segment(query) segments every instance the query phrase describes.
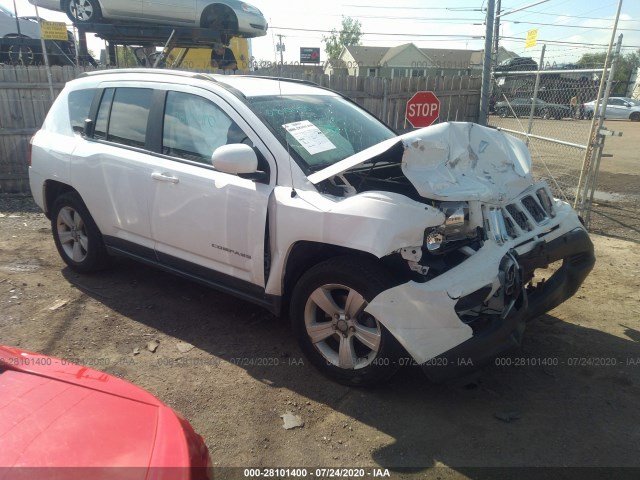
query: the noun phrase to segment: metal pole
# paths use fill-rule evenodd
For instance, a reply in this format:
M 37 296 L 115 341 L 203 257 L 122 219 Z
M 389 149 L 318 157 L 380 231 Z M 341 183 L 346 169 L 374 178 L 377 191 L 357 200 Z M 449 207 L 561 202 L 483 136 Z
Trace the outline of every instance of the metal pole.
M 73 25 L 72 23 L 73 34 L 73 38 L 72 40 L 74 44 L 75 57 L 76 61 L 76 66 L 80 67 L 79 52 L 79 45 L 80 44 L 76 43 L 76 39 L 78 39 L 78 32 L 77 28 L 74 23 Z
M 531 109 L 530 111 L 528 125 L 526 141 L 527 147 L 529 143 L 529 136 L 531 133 L 533 122 L 533 118 L 535 111 L 536 104 L 539 87 L 541 72 L 546 48 L 546 44 L 543 44 L 540 57 L 540 61 L 538 69 L 536 76 L 532 101 Z
M 591 166 L 590 157 L 593 155 L 596 142 L 596 133 L 603 126 L 600 122 L 599 116 L 601 109 L 599 108 L 605 84 L 605 79 L 610 60 L 618 24 L 622 4 L 622 0 L 619 0 L 611 37 L 604 66 L 602 71 L 600 84 L 594 107 L 594 113 L 591 126 L 588 146 L 584 157 L 573 207 L 578 210 L 581 215 L 586 216 L 586 201 L 588 190 L 588 182 L 586 178 L 590 171 Z M 582 190 L 583 184 L 584 180 L 584 189 Z
M 493 44 L 494 15 L 495 11 L 495 0 L 488 0 L 487 11 L 485 41 L 481 93 L 481 99 L 479 117 L 477 122 L 481 125 L 487 125 L 488 109 L 491 86 L 491 51 Z
M 45 41 L 42 34 L 40 35 L 41 47 L 43 56 L 45 63 L 50 94 L 52 104 L 55 99 L 55 93 L 54 95 L 52 76 L 48 56 L 46 49 Z M 38 23 L 41 29 L 41 20 L 39 16 L 39 12 L 37 2 L 37 0 L 34 0 L 34 4 Z
M 14 11 L 16 24 L 17 30 L 18 35 L 21 36 L 21 32 L 18 14 L 17 11 L 16 1 L 14 0 L 13 1 Z
M 594 151 L 594 167 L 591 172 L 590 196 L 587 204 L 589 207 L 586 213 L 585 220 L 586 226 L 590 225 L 591 209 L 596 188 L 603 148 L 604 148 L 604 136 L 600 134 L 600 130 L 603 126 L 606 112 L 606 108 L 612 84 L 614 80 L 614 76 L 621 49 L 623 35 L 620 34 L 613 59 L 605 92 L 598 122 L 597 137 L 597 142 Z
M 175 33 L 175 29 L 173 30 L 172 30 L 171 34 L 164 47 L 160 55 L 158 56 L 157 57 L 153 66 L 153 68 L 157 68 L 158 65 L 161 59 L 167 54 L 168 54 L 168 47 Z
M 501 14 L 501 0 L 497 0 L 496 9 L 495 23 L 494 30 L 494 39 L 493 58 L 494 71 L 498 64 L 499 56 L 499 34 Z

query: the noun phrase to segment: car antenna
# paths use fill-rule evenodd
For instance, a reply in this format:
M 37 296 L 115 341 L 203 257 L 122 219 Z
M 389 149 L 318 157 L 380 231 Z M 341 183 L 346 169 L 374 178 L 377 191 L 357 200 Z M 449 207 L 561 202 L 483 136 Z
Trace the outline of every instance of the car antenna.
M 284 136 L 287 149 L 291 179 L 292 185 L 291 198 L 297 197 L 297 193 L 295 189 L 293 171 L 292 164 L 292 160 L 290 150 L 290 144 L 287 138 L 287 133 L 288 133 L 287 129 L 283 126 L 285 130 Z M 282 97 L 281 78 L 282 77 L 278 76 L 278 84 L 280 97 Z

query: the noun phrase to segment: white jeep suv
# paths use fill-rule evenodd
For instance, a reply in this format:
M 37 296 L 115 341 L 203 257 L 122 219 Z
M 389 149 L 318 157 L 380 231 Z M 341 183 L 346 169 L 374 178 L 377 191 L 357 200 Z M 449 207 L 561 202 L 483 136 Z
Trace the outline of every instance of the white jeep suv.
M 544 313 L 574 294 L 594 264 L 593 245 L 571 206 L 552 197 L 545 182 L 533 182 L 529 154 L 523 142 L 502 132 L 470 123 L 444 123 L 399 136 L 348 98 L 304 81 L 149 70 L 114 70 L 87 74 L 67 84 L 32 141 L 30 184 L 34 199 L 51 220 L 55 243 L 64 261 L 75 271 L 87 272 L 102 268 L 110 255 L 124 255 L 252 301 L 276 313 L 287 311 L 303 351 L 322 372 L 343 384 L 364 385 L 387 379 L 403 364 L 418 364 L 434 381 L 460 376 L 520 341 L 526 321 Z M 562 266 L 545 283 L 532 283 L 534 271 L 562 259 Z

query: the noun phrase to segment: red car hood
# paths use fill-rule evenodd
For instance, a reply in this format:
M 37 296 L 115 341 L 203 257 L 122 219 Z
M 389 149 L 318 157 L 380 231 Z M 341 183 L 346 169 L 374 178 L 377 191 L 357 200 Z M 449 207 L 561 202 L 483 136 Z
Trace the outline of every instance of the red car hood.
M 152 467 L 205 467 L 208 453 L 205 445 L 186 421 L 152 395 L 140 388 L 108 374 L 53 358 L 16 349 L 0 346 L 0 467 L 109 467 L 104 474 L 113 477 L 113 467 L 126 467 L 126 478 L 163 478 L 162 469 L 156 470 Z M 165 470 L 172 478 L 176 478 L 177 469 Z M 185 469 L 180 478 L 190 478 L 189 469 Z M 9 470 L 0 468 L 0 479 L 4 474 L 10 474 Z

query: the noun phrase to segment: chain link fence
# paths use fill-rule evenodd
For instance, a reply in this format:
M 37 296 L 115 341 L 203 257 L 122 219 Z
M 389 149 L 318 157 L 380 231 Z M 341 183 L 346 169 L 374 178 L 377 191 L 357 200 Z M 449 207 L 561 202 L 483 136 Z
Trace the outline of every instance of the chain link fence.
M 546 180 L 555 196 L 574 204 L 585 160 L 590 151 L 593 112 L 602 70 L 557 70 L 553 71 L 533 72 L 496 72 L 493 81 L 488 123 L 520 138 L 527 143 L 533 160 L 533 173 L 536 178 Z
M 533 172 L 535 177 L 546 179 L 555 196 L 574 204 L 586 159 L 590 158 L 590 152 L 593 112 L 602 70 L 558 70 L 537 72 L 495 72 L 490 101 L 489 125 L 500 128 L 520 138 L 527 143 L 533 159 Z

